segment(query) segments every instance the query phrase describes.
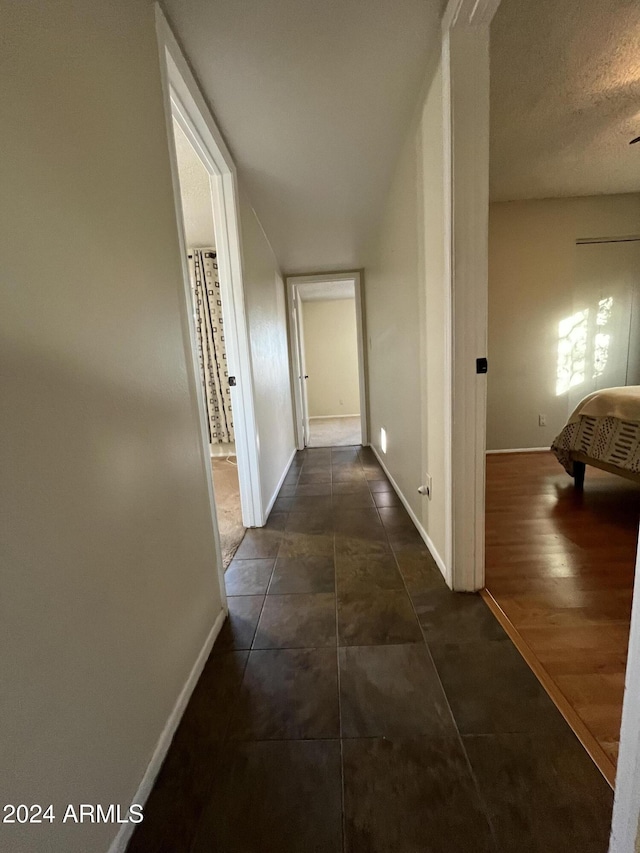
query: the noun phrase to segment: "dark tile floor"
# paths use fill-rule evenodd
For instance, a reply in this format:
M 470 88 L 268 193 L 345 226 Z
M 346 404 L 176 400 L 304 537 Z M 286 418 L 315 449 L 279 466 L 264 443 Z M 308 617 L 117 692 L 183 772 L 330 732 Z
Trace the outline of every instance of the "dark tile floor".
M 230 613 L 193 695 L 131 843 L 128 853 L 499 853 L 606 853 L 612 801 L 612 792 L 480 597 L 451 593 L 370 450 L 357 448 L 308 449 L 296 456 L 266 528 L 248 531 L 226 575 Z

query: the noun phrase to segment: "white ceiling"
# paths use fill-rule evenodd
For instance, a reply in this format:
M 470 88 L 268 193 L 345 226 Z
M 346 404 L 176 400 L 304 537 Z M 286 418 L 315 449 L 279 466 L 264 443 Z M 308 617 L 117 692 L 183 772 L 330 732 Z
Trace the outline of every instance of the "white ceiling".
M 185 233 L 187 247 L 199 248 L 215 246 L 215 237 L 209 174 L 184 132 L 174 120 L 173 124 Z
M 629 141 L 640 134 L 640 2 L 629 0 L 502 0 L 491 28 L 491 195 L 494 200 L 584 195 L 640 191 L 640 144 L 629 146 Z
M 419 92 L 440 27 L 441 0 L 203 0 L 166 0 L 166 10 L 236 161 L 251 200 L 285 272 L 316 272 L 362 266 L 362 248 L 378 216 Z
M 341 281 L 313 282 L 300 283 L 297 288 L 302 302 L 351 299 L 355 299 L 355 288 L 354 281 Z

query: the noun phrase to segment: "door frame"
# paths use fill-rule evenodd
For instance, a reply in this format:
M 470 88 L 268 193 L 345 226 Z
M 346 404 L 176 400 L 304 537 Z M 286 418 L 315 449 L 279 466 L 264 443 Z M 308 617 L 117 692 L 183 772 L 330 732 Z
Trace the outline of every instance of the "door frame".
M 251 352 L 245 306 L 239 211 L 238 184 L 235 164 L 165 16 L 156 2 L 156 28 L 161 60 L 160 64 L 179 241 L 182 259 L 183 282 L 181 304 L 185 319 L 185 340 L 190 351 L 190 362 L 200 416 L 200 427 L 203 461 L 208 471 L 211 465 L 205 403 L 199 387 L 200 374 L 192 306 L 191 287 L 185 242 L 177 160 L 173 135 L 173 120 L 177 122 L 186 135 L 210 175 L 217 258 L 224 314 L 229 372 L 237 377 L 237 385 L 231 393 L 239 484 L 243 523 L 247 528 L 264 525 Z M 212 477 L 208 477 L 211 509 L 217 538 L 219 538 Z
M 301 387 L 302 365 L 298 354 L 301 342 L 296 332 L 300 328 L 294 317 L 299 315 L 299 303 L 298 285 L 305 283 L 321 283 L 329 281 L 354 281 L 357 336 L 361 431 L 361 445 L 369 446 L 369 406 L 366 355 L 366 323 L 364 305 L 364 278 L 363 269 L 345 271 L 305 274 L 285 275 L 285 283 L 287 295 L 287 319 L 289 338 L 289 348 L 294 408 L 294 427 L 297 450 L 304 450 L 303 420 L 305 416 L 305 404 Z
M 448 367 L 451 426 L 451 484 L 456 497 L 450 508 L 453 589 L 476 591 L 484 586 L 484 552 L 486 433 L 486 378 L 475 373 L 475 358 L 486 356 L 488 309 L 489 113 L 489 24 L 501 0 L 450 0 L 444 15 L 442 51 L 444 78 L 445 216 L 450 348 Z M 637 723 L 640 707 L 640 583 L 634 583 L 628 661 L 626 670 L 619 759 L 617 769 L 609 853 L 634 853 L 640 826 L 640 730 Z M 636 559 L 636 580 L 640 574 L 640 537 Z
M 490 24 L 501 0 L 449 0 L 442 22 L 444 186 L 445 212 L 445 259 L 447 332 L 446 353 L 447 387 L 446 432 L 449 438 L 446 450 L 449 485 L 447 493 L 447 553 L 453 589 L 457 591 L 476 591 L 484 587 L 485 533 L 486 375 L 476 373 L 477 359 L 487 357 L 488 292 L 489 134 L 489 44 Z

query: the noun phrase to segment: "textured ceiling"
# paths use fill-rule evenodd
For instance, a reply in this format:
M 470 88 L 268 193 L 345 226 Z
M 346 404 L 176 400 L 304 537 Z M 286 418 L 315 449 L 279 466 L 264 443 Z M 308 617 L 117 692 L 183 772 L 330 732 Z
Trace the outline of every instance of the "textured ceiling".
M 640 134 L 640 1 L 627 0 L 502 0 L 491 27 L 491 197 L 500 200 L 640 191 L 640 145 L 629 146 L 629 141 Z
M 325 282 L 310 282 L 299 284 L 297 287 L 302 302 L 313 301 L 340 300 L 345 299 L 355 298 L 355 286 L 353 281 L 329 281 Z
M 231 150 L 251 200 L 285 272 L 316 272 L 362 266 L 361 249 L 376 222 L 440 29 L 441 0 L 203 0 L 166 0 L 165 8 Z

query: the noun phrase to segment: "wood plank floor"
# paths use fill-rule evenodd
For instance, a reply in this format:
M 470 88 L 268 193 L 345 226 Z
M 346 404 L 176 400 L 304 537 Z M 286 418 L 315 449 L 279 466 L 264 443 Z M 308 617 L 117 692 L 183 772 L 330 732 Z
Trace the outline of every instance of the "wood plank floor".
M 591 752 L 607 778 L 614 779 L 618 749 L 640 505 L 640 486 L 588 466 L 584 494 L 576 492 L 570 479 L 551 453 L 490 454 L 487 458 L 486 587 L 523 644 L 524 654 L 534 655 L 550 693 L 577 715 L 576 732 L 582 723 L 598 744 Z

